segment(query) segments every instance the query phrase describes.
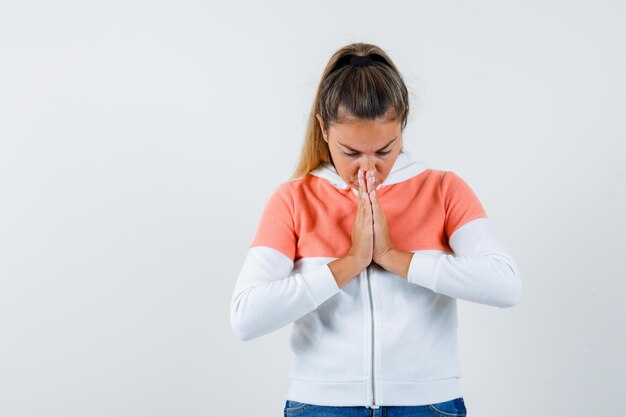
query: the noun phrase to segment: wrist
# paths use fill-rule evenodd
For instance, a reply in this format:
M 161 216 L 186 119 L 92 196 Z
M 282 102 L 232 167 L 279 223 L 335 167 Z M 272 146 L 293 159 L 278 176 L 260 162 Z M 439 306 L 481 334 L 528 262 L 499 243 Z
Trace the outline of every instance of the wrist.
M 392 247 L 389 249 L 382 255 L 377 258 L 376 261 L 377 264 L 385 269 L 388 269 L 393 262 L 393 259 L 397 258 L 396 257 L 396 249 Z
M 360 272 L 368 266 L 371 261 L 372 260 L 366 260 L 353 254 L 349 254 L 345 256 L 345 257 L 354 270 Z
M 405 279 L 408 277 L 408 271 L 413 254 L 413 252 L 392 248 L 382 255 L 377 262 L 381 267 Z

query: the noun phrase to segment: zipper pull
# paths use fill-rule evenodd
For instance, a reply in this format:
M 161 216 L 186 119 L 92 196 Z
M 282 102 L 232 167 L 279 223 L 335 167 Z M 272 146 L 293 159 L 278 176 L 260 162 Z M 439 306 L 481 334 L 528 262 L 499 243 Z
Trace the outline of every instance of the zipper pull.
M 370 404 L 372 405 L 367 405 L 366 408 L 377 409 L 378 409 L 381 407 L 375 404 Z

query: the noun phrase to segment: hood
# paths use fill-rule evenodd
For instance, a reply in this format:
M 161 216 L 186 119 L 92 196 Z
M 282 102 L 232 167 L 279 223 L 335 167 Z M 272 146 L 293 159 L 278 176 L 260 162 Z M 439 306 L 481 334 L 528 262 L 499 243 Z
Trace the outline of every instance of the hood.
M 429 168 L 429 164 L 423 161 L 416 160 L 410 152 L 404 151 L 399 154 L 387 178 L 375 188 L 377 190 L 382 187 L 401 182 L 411 178 Z M 310 174 L 327 180 L 335 187 L 343 189 L 351 188 L 338 174 L 333 164 L 329 162 L 321 166 L 310 172 Z M 352 189 L 355 194 L 358 194 L 358 190 Z

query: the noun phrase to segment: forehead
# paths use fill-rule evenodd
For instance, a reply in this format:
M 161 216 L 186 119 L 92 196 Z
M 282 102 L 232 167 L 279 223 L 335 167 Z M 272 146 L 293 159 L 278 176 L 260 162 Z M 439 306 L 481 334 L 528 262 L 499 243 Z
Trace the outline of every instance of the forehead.
M 334 140 L 354 149 L 365 150 L 371 149 L 376 150 L 390 142 L 393 139 L 399 136 L 401 123 L 398 121 L 366 121 L 360 120 L 346 123 L 337 124 L 333 124 L 329 130 L 329 136 L 331 140 Z

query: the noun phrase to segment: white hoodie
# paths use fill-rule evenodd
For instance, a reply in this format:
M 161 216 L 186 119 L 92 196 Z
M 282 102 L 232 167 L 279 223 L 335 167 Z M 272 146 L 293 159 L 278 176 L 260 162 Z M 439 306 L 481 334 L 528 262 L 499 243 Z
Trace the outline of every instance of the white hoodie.
M 293 323 L 290 341 L 294 359 L 289 375 L 291 383 L 286 399 L 319 405 L 350 406 L 426 405 L 462 397 L 459 386 L 460 370 L 457 337 L 457 299 L 500 307 L 511 307 L 519 302 L 522 289 L 520 273 L 509 251 L 477 197 L 467 183 L 454 172 L 431 169 L 428 164 L 414 160 L 409 152 L 400 153 L 385 181 L 376 188 L 395 249 L 413 252 L 406 279 L 372 263 L 340 289 L 327 263 L 346 255 L 351 245 L 351 233 L 358 203 L 358 192 L 345 183 L 330 163 L 320 167 L 302 179 L 283 183 L 272 194 L 262 214 L 255 238 L 249 248 L 234 289 L 231 305 L 231 327 L 240 340 L 250 340 Z

